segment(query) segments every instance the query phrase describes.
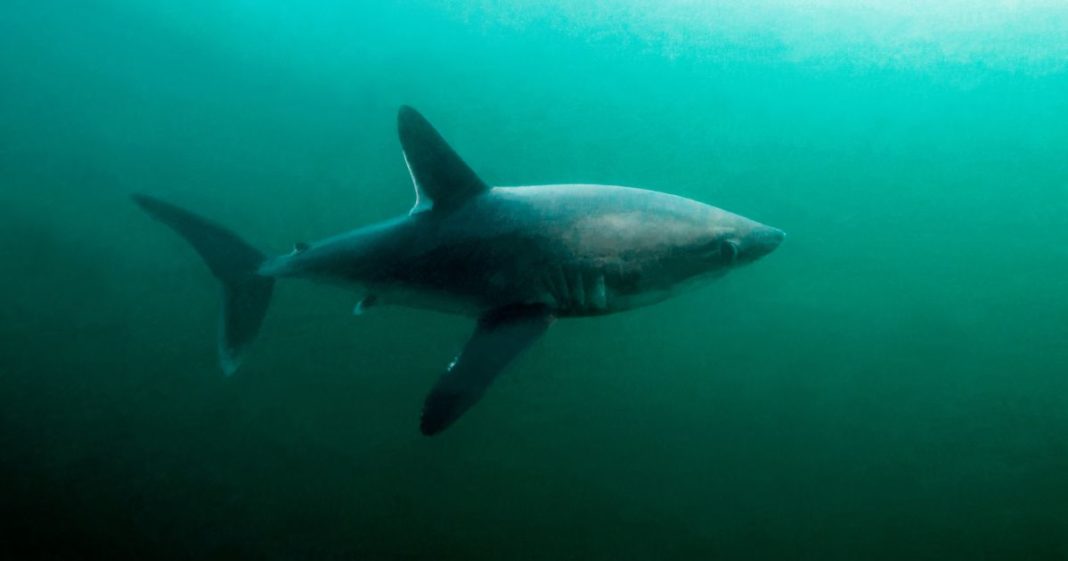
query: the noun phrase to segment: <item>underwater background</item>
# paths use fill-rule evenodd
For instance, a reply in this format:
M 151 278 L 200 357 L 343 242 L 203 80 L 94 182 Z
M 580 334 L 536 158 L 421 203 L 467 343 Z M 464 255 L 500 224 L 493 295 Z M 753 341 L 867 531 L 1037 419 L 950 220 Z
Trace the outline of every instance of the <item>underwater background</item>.
M 11 559 L 703 560 L 708 559 L 1068 559 L 1068 3 L 1049 1 L 564 1 L 371 2 L 250 0 L 72 1 L 6 0 L 0 8 L 0 514 L 0 557 Z M 504 185 L 573 182 L 633 185 L 695 198 L 783 229 L 790 235 L 776 253 L 695 292 L 623 315 L 558 322 L 455 427 L 433 439 L 418 434 L 423 395 L 471 332 L 470 319 L 388 306 L 353 318 L 356 294 L 308 282 L 280 283 L 262 333 L 235 378 L 222 377 L 216 358 L 217 285 L 184 241 L 140 212 L 127 195 L 145 192 L 202 213 L 274 251 L 407 212 L 414 197 L 396 136 L 394 115 L 401 103 L 419 107 L 488 183 Z

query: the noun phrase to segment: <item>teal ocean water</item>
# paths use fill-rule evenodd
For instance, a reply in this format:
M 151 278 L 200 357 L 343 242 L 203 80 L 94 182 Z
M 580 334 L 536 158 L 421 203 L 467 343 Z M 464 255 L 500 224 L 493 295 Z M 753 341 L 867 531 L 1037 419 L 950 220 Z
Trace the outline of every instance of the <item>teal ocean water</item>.
M 0 7 L 0 469 L 0 556 L 9 559 L 695 560 L 1068 559 L 1068 6 L 1045 1 L 638 1 L 300 2 L 223 0 L 56 2 L 9 0 Z M 353 318 L 354 293 L 308 282 L 280 282 L 259 338 L 236 377 L 220 375 L 215 346 L 219 288 L 193 250 L 130 203 L 129 193 L 147 193 L 208 215 L 273 252 L 407 212 L 414 196 L 395 131 L 396 110 L 404 103 L 422 110 L 490 184 L 581 182 L 632 185 L 691 197 L 784 229 L 790 236 L 776 252 L 711 284 L 658 305 L 602 318 L 560 321 L 496 382 L 484 400 L 449 431 L 430 439 L 417 430 L 422 398 L 473 328 L 469 318 L 389 306 Z

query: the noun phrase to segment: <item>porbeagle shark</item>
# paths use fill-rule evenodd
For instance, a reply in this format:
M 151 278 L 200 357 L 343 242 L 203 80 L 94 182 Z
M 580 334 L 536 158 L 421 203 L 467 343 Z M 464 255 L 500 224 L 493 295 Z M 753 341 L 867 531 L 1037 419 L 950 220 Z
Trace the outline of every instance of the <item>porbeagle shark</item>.
M 266 313 L 276 279 L 295 277 L 325 280 L 350 286 L 362 296 L 356 312 L 385 303 L 467 315 L 478 319 L 473 335 L 435 383 L 424 403 L 420 426 L 422 433 L 431 436 L 450 426 L 478 401 L 504 367 L 545 332 L 555 319 L 606 315 L 657 302 L 702 281 L 722 276 L 730 269 L 754 261 L 774 250 L 784 238 L 783 231 L 687 198 L 637 188 L 583 184 L 495 187 L 481 180 L 422 115 L 406 105 L 398 111 L 398 129 L 404 157 L 416 190 L 416 204 L 407 215 L 311 243 L 298 243 L 289 255 L 267 256 L 224 227 L 164 201 L 138 193 L 132 197 L 149 215 L 174 229 L 193 246 L 222 285 L 222 313 L 218 341 L 222 370 L 229 375 L 236 370 L 242 353 L 253 340 Z

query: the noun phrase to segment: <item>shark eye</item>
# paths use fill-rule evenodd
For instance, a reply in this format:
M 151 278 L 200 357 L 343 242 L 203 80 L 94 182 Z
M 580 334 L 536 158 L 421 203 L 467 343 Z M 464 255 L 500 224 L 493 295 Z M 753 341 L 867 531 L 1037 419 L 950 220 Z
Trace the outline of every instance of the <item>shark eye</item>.
M 728 266 L 734 263 L 738 256 L 739 250 L 736 242 L 724 240 L 711 243 L 705 254 L 705 258 L 712 264 L 716 266 Z
M 721 245 L 721 257 L 724 263 L 729 264 L 734 263 L 737 258 L 739 251 L 737 243 L 730 241 L 723 241 Z

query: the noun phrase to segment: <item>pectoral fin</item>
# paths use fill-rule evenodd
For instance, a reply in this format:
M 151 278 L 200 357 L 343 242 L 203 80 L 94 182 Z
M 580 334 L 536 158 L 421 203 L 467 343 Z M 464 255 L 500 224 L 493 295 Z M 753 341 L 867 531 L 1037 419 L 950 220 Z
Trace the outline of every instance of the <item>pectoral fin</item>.
M 553 319 L 547 307 L 540 305 L 505 307 L 488 313 L 480 318 L 474 334 L 447 370 L 439 379 L 425 400 L 420 425 L 422 434 L 431 435 L 439 433 L 458 419 L 480 399 L 485 391 L 499 373 L 519 354 L 537 339 L 548 327 Z

